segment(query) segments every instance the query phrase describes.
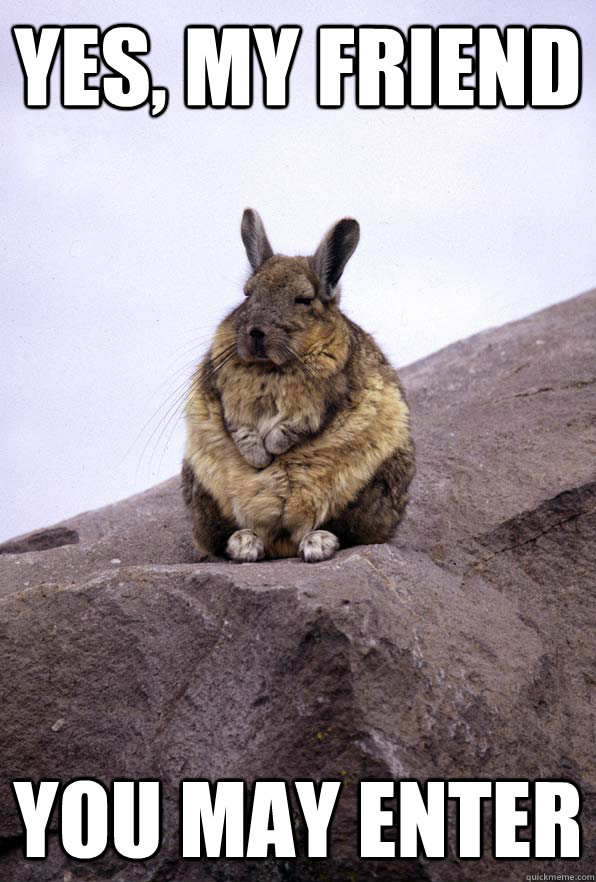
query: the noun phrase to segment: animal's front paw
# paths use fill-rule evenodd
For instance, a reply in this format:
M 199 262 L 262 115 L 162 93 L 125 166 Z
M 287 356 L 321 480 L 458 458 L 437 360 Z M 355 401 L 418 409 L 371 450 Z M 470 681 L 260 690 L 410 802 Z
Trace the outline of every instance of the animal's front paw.
M 235 532 L 231 535 L 228 541 L 226 550 L 229 558 L 238 562 L 254 562 L 264 557 L 264 544 L 258 535 L 249 529 L 243 529 Z
M 240 452 L 245 460 L 252 466 L 258 469 L 262 469 L 269 465 L 272 460 L 272 456 L 261 443 L 260 445 L 256 444 L 244 449 L 240 449 Z
M 311 563 L 323 561 L 332 557 L 339 548 L 339 541 L 333 533 L 325 530 L 317 530 L 309 533 L 303 538 L 299 545 L 299 553 L 305 562 Z
M 270 464 L 272 460 L 272 455 L 266 450 L 260 435 L 253 429 L 246 427 L 241 427 L 231 432 L 231 436 L 239 452 L 248 463 L 255 468 L 260 469 L 264 468 Z
M 279 455 L 286 452 L 292 445 L 294 440 L 292 435 L 282 423 L 272 429 L 266 436 L 264 440 L 264 444 L 267 451 L 274 455 Z

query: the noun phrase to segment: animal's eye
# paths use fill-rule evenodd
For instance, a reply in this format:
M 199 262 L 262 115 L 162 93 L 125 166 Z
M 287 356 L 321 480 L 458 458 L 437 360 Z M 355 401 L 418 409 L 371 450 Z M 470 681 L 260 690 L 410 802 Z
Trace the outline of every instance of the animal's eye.
M 312 302 L 314 298 L 298 297 L 295 298 L 295 303 L 297 304 L 310 305 Z

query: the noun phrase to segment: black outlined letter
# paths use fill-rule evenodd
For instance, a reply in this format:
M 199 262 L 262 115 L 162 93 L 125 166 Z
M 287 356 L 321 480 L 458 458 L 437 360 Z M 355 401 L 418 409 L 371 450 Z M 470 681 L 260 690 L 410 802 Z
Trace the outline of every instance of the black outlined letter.
M 535 26 L 530 28 L 532 56 L 532 89 L 531 106 L 537 108 L 545 108 L 554 107 L 559 108 L 573 106 L 579 99 L 581 91 L 581 47 L 578 34 L 570 28 L 554 26 Z
M 79 109 L 90 108 L 98 108 L 101 103 L 101 92 L 99 87 L 89 87 L 88 78 L 99 74 L 100 64 L 99 57 L 86 53 L 89 46 L 99 47 L 100 31 L 97 26 L 71 25 L 63 28 L 62 39 L 62 107 Z
M 483 823 L 482 800 L 492 798 L 492 783 L 488 781 L 462 781 L 448 781 L 448 798 L 458 800 L 456 825 L 457 829 L 457 856 L 464 859 L 479 859 L 483 853 Z
M 36 39 L 35 28 L 29 25 L 22 25 L 12 27 L 12 34 L 24 78 L 24 103 L 29 108 L 46 108 L 49 104 L 49 79 L 58 49 L 61 32 L 61 27 L 47 26 L 41 27 Z
M 405 91 L 403 64 L 405 57 L 405 43 L 403 33 L 395 27 L 369 26 L 362 26 L 358 29 L 358 47 L 357 94 L 356 103 L 358 107 L 366 108 L 393 107 L 404 107 Z
M 529 797 L 529 782 L 522 780 L 500 780 L 494 782 L 493 811 L 493 853 L 495 858 L 524 859 L 530 857 L 530 844 L 528 840 L 520 841 L 517 837 L 517 828 L 528 826 L 528 811 L 517 809 L 517 800 Z
M 409 29 L 408 36 L 409 55 L 408 60 L 408 88 L 409 98 L 406 104 L 414 108 L 428 108 L 433 106 L 433 67 L 436 62 L 435 54 L 433 50 L 434 36 L 434 29 L 430 26 L 414 26 Z
M 294 839 L 294 832 L 291 818 L 288 786 L 285 781 L 275 780 L 257 780 L 254 785 L 250 826 L 245 858 L 265 858 L 269 856 L 271 846 L 275 858 L 295 858 L 296 854 Z M 268 827 L 270 818 L 272 826 Z
M 108 843 L 108 795 L 104 786 L 100 782 L 90 779 L 78 779 L 67 784 L 62 793 L 60 817 L 60 836 L 62 848 L 69 856 L 82 860 L 90 860 L 101 856 L 106 850 Z
M 581 828 L 577 818 L 581 808 L 581 797 L 578 789 L 573 783 L 566 781 L 536 781 L 534 788 L 533 834 L 534 848 L 534 858 L 579 858 L 581 854 Z
M 461 50 L 462 46 L 472 45 L 474 40 L 474 29 L 470 26 L 443 25 L 438 28 L 438 106 L 444 108 L 473 107 L 475 103 L 474 88 L 470 86 L 466 87 L 462 85 L 462 78 L 469 75 L 473 72 L 474 64 L 473 58 L 466 54 L 462 55 Z
M 28 859 L 43 859 L 47 858 L 48 842 L 48 833 L 47 828 L 55 803 L 59 784 L 59 780 L 40 780 L 36 797 L 33 783 L 29 780 L 19 780 L 12 781 L 12 788 L 25 834 L 24 857 Z
M 426 782 L 426 802 L 417 780 L 401 781 L 399 785 L 399 857 L 404 858 L 414 858 L 422 855 L 428 859 L 446 858 L 446 830 L 447 820 L 445 790 L 445 782 L 440 780 L 430 780 Z
M 382 808 L 382 800 L 394 798 L 395 794 L 395 783 L 390 780 L 360 780 L 359 785 L 359 800 L 358 804 L 359 822 L 359 857 L 364 858 L 395 858 L 395 841 L 383 840 L 382 833 L 383 828 L 394 826 L 394 810 Z
M 341 780 L 324 780 L 320 783 L 318 799 L 316 792 L 315 782 L 311 780 L 296 780 L 293 785 L 297 795 L 300 808 L 307 830 L 307 858 L 324 858 L 328 857 L 331 824 L 342 786 Z
M 102 79 L 103 94 L 105 102 L 120 109 L 135 109 L 145 104 L 149 96 L 151 81 L 149 72 L 143 63 L 136 58 L 136 54 L 146 54 L 150 49 L 148 36 L 142 28 L 130 25 L 119 25 L 108 28 L 104 33 L 102 43 L 102 60 L 115 73 L 106 75 Z
M 130 860 L 144 860 L 150 858 L 159 850 L 161 843 L 161 783 L 156 780 L 114 780 L 112 784 L 112 813 L 113 845 L 117 853 Z
M 223 26 L 219 32 L 214 26 L 187 26 L 185 30 L 185 103 L 188 108 L 222 107 L 245 108 L 252 106 L 252 62 L 250 28 L 246 26 Z
M 243 780 L 223 780 L 215 782 L 213 800 L 211 782 L 207 780 L 182 780 L 180 787 L 180 815 L 181 857 L 186 858 L 196 858 L 204 856 L 211 858 L 218 858 L 222 856 L 222 841 L 225 827 L 225 844 L 223 855 L 228 858 L 244 858 L 244 823 L 246 786 Z
M 264 106 L 270 108 L 284 108 L 288 106 L 289 94 L 289 77 L 301 36 L 302 27 L 286 25 L 280 27 L 276 39 L 274 29 L 270 26 L 257 26 L 252 28 L 255 48 L 264 79 L 263 96 Z
M 485 108 L 497 108 L 502 101 L 503 106 L 513 108 L 525 107 L 526 102 L 526 72 L 529 68 L 527 57 L 528 48 L 525 26 L 506 26 L 503 37 L 498 27 L 484 25 L 477 28 L 477 86 L 478 106 Z
M 317 31 L 317 103 L 320 108 L 335 108 L 342 107 L 344 102 L 344 77 L 354 73 L 354 58 L 343 53 L 343 46 L 354 46 L 355 38 L 355 28 L 350 26 L 323 26 L 319 27 Z

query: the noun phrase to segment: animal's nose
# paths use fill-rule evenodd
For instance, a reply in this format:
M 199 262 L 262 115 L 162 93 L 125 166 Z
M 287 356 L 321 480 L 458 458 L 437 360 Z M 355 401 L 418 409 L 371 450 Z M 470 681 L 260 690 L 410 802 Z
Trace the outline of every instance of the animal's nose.
M 262 358 L 265 354 L 265 333 L 260 327 L 253 327 L 249 329 L 250 343 L 250 347 L 253 354 Z

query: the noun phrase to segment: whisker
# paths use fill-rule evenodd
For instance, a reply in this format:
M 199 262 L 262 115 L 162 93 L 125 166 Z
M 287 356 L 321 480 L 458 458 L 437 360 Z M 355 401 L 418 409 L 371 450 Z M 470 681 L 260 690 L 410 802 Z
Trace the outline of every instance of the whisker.
M 217 373 L 236 356 L 236 346 L 235 343 L 223 350 L 214 358 L 210 358 L 205 364 L 203 368 L 208 379 L 213 377 Z
M 146 465 L 150 471 L 154 470 L 157 455 L 160 458 L 156 468 L 161 469 L 164 457 L 168 449 L 183 412 L 184 405 L 193 384 L 202 373 L 199 367 L 205 358 L 205 354 L 201 352 L 196 344 L 191 347 L 195 357 L 172 370 L 169 379 L 159 384 L 159 390 L 167 387 L 163 399 L 144 422 L 124 453 L 124 459 L 129 457 L 142 439 L 146 438 L 137 459 L 135 480 L 138 480 L 140 469 Z M 207 373 L 215 374 L 224 367 L 236 352 L 235 332 L 219 337 L 219 343 L 224 345 L 217 355 L 209 359 Z M 211 343 L 212 335 L 208 338 L 204 337 L 202 341 Z
M 181 408 L 191 387 L 193 378 L 189 378 L 182 384 L 171 394 L 170 399 L 174 396 L 174 401 L 170 403 L 166 411 L 160 417 L 150 434 L 141 452 L 139 459 L 139 466 L 143 459 L 151 442 L 155 439 L 155 443 L 154 448 L 150 456 L 148 466 L 152 467 L 155 452 L 165 431 L 174 417 L 179 417 Z
M 310 379 L 315 386 L 320 386 L 320 380 L 310 368 L 309 366 L 305 364 L 292 347 L 286 343 L 282 343 L 282 349 L 284 353 L 306 378 Z
M 140 439 L 142 435 L 161 411 L 169 405 L 172 398 L 176 396 L 186 387 L 189 382 L 189 378 L 187 377 L 173 389 L 159 405 L 143 425 L 133 440 L 130 446 L 126 452 L 125 456 L 129 455 L 133 447 Z M 160 421 L 164 418 L 161 416 Z
M 149 467 L 153 464 L 155 454 L 158 449 L 165 434 L 169 426 L 172 426 L 172 431 L 165 446 L 162 450 L 160 461 L 157 469 L 161 468 L 161 464 L 171 436 L 179 421 L 182 414 L 182 410 L 186 401 L 188 390 L 185 390 L 179 397 L 174 407 L 170 409 L 170 414 L 165 422 L 162 421 L 162 425 L 160 433 L 156 440 L 153 451 L 150 458 Z

